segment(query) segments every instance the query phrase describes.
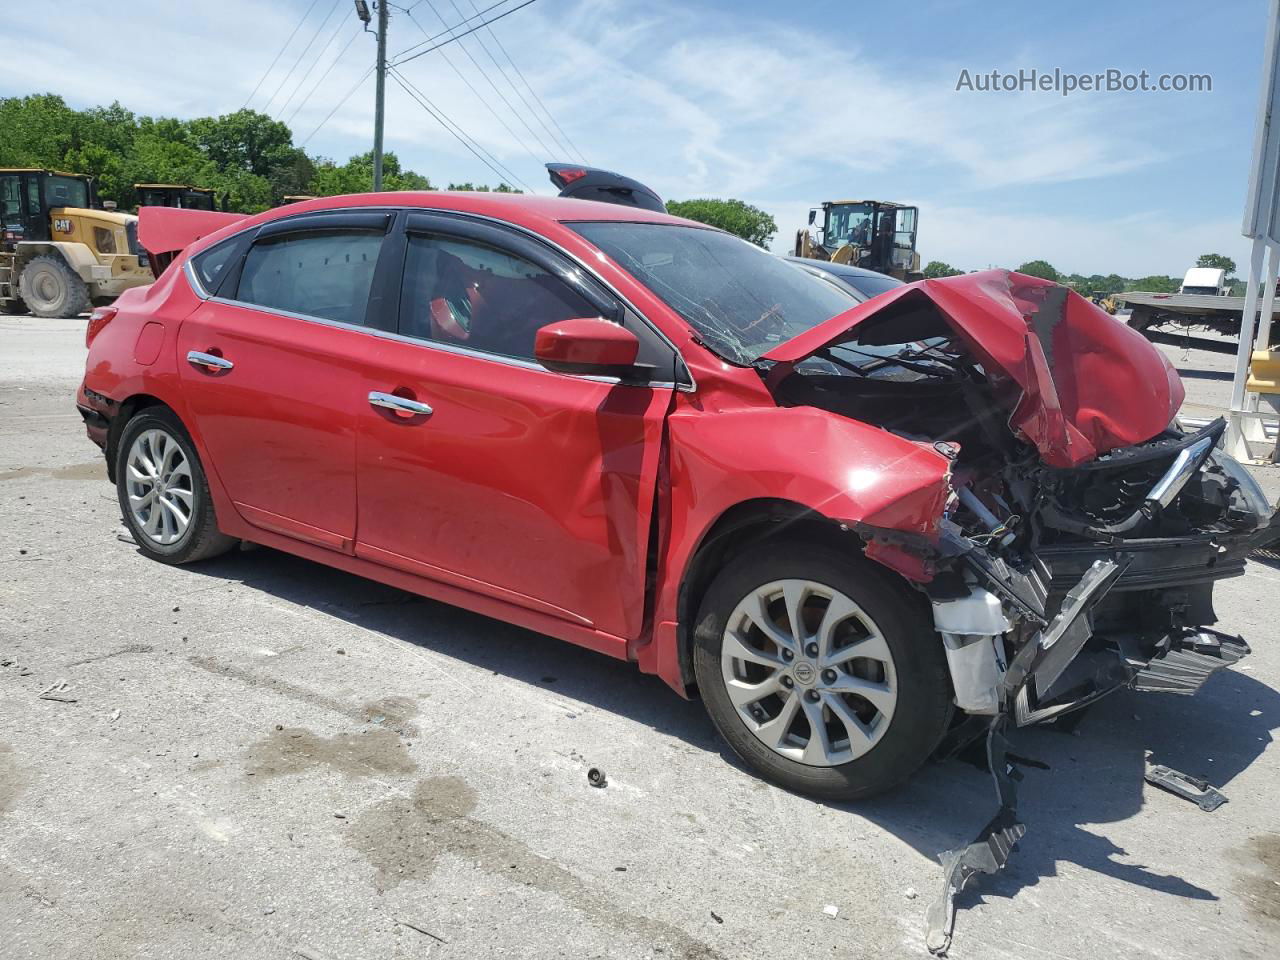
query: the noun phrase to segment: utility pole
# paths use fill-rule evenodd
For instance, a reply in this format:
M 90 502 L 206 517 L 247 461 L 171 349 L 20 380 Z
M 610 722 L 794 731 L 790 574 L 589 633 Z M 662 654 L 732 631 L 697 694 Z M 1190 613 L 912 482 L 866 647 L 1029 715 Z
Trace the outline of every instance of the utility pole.
M 376 88 L 373 171 L 373 192 L 381 192 L 383 184 L 383 154 L 385 107 L 385 83 L 387 66 L 386 51 L 386 43 L 389 14 L 389 0 L 377 0 L 376 4 L 378 17 L 377 43 Z

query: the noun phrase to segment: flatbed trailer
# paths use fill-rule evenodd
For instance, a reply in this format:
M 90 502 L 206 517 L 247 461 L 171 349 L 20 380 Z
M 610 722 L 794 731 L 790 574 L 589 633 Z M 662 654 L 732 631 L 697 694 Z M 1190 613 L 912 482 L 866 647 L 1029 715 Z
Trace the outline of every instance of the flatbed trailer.
M 1122 308 L 1130 308 L 1129 325 L 1143 333 L 1151 341 L 1233 355 L 1237 354 L 1237 344 L 1190 335 L 1193 328 L 1238 336 L 1243 315 L 1245 298 L 1238 296 L 1221 296 L 1206 294 L 1168 294 L 1136 291 L 1116 294 L 1112 298 Z M 1280 308 L 1280 299 L 1272 312 L 1271 342 L 1280 344 L 1280 325 L 1273 321 Z

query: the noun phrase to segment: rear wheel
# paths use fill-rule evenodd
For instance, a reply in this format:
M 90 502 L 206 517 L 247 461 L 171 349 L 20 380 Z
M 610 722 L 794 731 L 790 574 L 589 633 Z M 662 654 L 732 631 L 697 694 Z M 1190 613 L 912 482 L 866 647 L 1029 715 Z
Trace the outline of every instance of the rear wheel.
M 85 283 L 60 256 L 42 255 L 32 258 L 23 268 L 19 283 L 21 296 L 34 316 L 45 318 L 73 318 L 89 309 L 90 303 L 89 291 Z
M 183 564 L 215 556 L 232 548 L 237 541 L 219 532 L 207 481 L 190 438 L 177 417 L 165 407 L 147 408 L 128 422 L 118 444 L 116 467 L 118 496 L 124 520 L 141 550 L 150 558 L 171 564 Z
M 739 558 L 718 575 L 702 603 L 695 634 L 694 671 L 709 716 L 733 749 L 758 773 L 783 787 L 826 798 L 853 799 L 878 794 L 904 780 L 926 759 L 945 731 L 951 712 L 951 694 L 941 642 L 912 594 L 861 558 L 810 544 L 786 543 Z

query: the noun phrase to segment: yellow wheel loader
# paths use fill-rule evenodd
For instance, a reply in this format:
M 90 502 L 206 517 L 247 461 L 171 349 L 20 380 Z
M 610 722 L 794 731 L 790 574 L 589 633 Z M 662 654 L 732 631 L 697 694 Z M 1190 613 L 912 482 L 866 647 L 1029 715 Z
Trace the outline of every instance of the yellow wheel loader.
M 815 238 L 813 231 L 819 208 L 810 209 L 809 226 L 797 231 L 794 256 L 840 263 L 872 270 L 909 282 L 922 278 L 919 255 L 916 251 L 918 208 L 885 201 L 846 201 L 825 201 L 821 205 L 823 220 Z
M 40 169 L 0 168 L 0 310 L 12 313 L 26 309 L 36 316 L 47 318 L 72 318 L 132 287 L 148 284 L 155 279 L 137 237 L 137 217 L 99 207 L 91 177 Z

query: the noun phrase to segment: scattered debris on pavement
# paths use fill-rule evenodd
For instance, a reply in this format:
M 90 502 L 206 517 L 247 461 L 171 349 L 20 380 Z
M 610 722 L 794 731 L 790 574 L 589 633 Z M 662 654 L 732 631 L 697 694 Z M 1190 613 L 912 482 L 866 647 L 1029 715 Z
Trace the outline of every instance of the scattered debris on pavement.
M 428 937 L 442 944 L 449 943 L 446 939 L 415 923 L 401 919 L 395 919 L 397 924 L 404 926 Z
M 1194 777 L 1160 764 L 1148 764 L 1143 779 L 1151 784 L 1194 803 L 1206 812 L 1212 812 L 1228 801 L 1227 797 L 1204 779 Z
M 599 768 L 592 767 L 588 771 L 587 777 L 590 785 L 597 788 L 603 788 L 607 786 L 607 778 L 605 772 Z
M 59 680 L 38 695 L 38 698 L 48 700 L 66 703 L 74 703 L 78 702 L 77 698 L 70 695 L 71 685 L 65 680 Z
M 987 736 L 987 757 L 1000 805 L 996 814 L 982 829 L 971 844 L 941 853 L 939 857 L 944 873 L 944 885 L 941 894 L 928 906 L 926 914 L 926 946 L 934 956 L 945 956 L 951 945 L 955 916 L 955 897 L 976 873 L 994 874 L 1005 866 L 1018 841 L 1026 832 L 1026 826 L 1017 819 L 1016 782 L 1022 779 L 1021 772 L 1015 767 L 1008 750 L 1009 744 L 1003 732 L 1008 718 L 1001 716 L 992 721 Z
M 835 918 L 839 914 L 839 909 L 836 905 L 828 904 L 823 907 L 823 913 L 831 918 Z

